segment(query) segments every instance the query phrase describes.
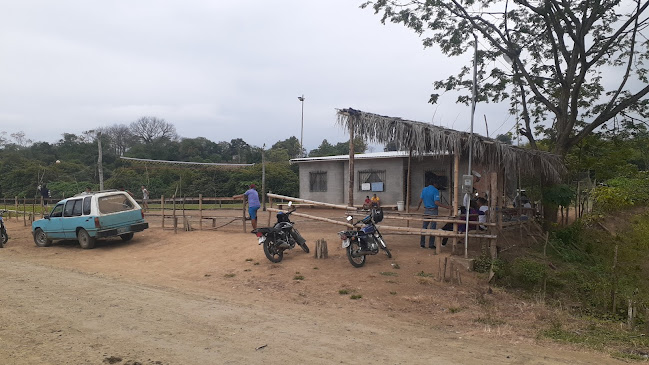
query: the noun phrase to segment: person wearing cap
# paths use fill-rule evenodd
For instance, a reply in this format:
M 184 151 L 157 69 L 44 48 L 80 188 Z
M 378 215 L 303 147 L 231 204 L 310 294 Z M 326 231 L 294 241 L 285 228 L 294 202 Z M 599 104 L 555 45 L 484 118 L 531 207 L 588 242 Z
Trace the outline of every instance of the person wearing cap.
M 248 202 L 248 210 L 253 230 L 257 228 L 257 211 L 261 206 L 258 193 L 255 189 L 257 185 L 251 184 L 248 189 L 245 193 L 233 196 L 233 198 L 246 198 Z

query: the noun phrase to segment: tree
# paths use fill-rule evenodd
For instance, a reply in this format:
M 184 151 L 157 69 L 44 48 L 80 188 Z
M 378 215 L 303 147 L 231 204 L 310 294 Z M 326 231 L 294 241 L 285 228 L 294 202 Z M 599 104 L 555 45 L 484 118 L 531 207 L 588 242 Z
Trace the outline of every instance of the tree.
M 137 142 L 138 137 L 134 135 L 129 127 L 123 124 L 115 124 L 105 128 L 98 129 L 102 132 L 102 136 L 107 139 L 105 150 L 110 152 L 117 156 L 123 156 L 125 152 Z
M 164 139 L 171 141 L 174 141 L 178 138 L 175 127 L 173 124 L 167 122 L 163 119 L 155 117 L 146 116 L 139 118 L 136 122 L 131 123 L 130 128 L 131 133 L 141 140 L 144 144 L 151 144 L 157 140 Z
M 289 159 L 300 157 L 303 155 L 303 151 L 301 147 L 298 138 L 293 136 L 283 141 L 279 141 L 272 145 L 271 150 L 278 149 L 284 149 L 288 154 Z
M 402 23 L 424 36 L 424 46 L 438 45 L 444 54 L 454 57 L 472 51 L 473 34 L 479 36 L 482 50 L 478 52 L 479 75 L 479 101 L 499 102 L 509 100 L 512 114 L 518 108 L 524 123 L 523 131 L 532 148 L 537 148 L 535 132 L 542 132 L 549 138 L 551 151 L 565 156 L 568 151 L 596 129 L 618 116 L 629 118 L 647 116 L 649 103 L 646 96 L 649 91 L 647 83 L 647 70 L 642 63 L 649 57 L 646 38 L 638 32 L 647 26 L 646 12 L 649 2 L 638 0 L 565 1 L 559 0 L 530 1 L 524 0 L 496 2 L 485 0 L 458 1 L 428 0 L 402 1 L 377 0 L 364 3 L 361 7 L 373 6 L 375 13 L 382 13 L 382 22 Z M 471 90 L 471 67 L 463 67 L 458 75 L 433 83 L 437 90 Z M 468 103 L 471 99 L 468 94 L 458 96 L 458 102 Z M 436 102 L 439 95 L 433 94 L 430 102 Z M 510 67 L 503 60 L 512 63 Z

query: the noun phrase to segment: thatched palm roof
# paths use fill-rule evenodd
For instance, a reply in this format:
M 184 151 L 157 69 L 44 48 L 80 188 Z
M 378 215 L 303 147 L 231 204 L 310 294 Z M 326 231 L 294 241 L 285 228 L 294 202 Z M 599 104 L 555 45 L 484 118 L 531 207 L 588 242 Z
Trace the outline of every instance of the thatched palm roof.
M 353 128 L 354 134 L 374 143 L 395 143 L 400 150 L 412 150 L 414 155 L 422 155 L 426 153 L 433 153 L 446 152 L 463 155 L 468 155 L 470 140 L 473 147 L 473 161 L 495 171 L 503 167 L 512 171 L 519 168 L 523 175 L 544 175 L 548 180 L 559 181 L 565 169 L 561 156 L 542 151 L 527 149 L 506 144 L 474 133 L 472 139 L 469 132 L 462 132 L 421 122 L 406 120 L 396 117 L 389 117 L 348 108 L 338 110 L 337 122 L 348 129 Z

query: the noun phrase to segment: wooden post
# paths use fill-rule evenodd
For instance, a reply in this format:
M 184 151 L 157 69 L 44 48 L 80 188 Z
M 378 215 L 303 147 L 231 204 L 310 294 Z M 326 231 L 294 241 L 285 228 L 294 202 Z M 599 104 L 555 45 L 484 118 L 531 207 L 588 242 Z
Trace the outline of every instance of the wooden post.
M 269 207 L 272 208 L 273 206 L 273 197 L 268 195 L 267 194 L 269 202 Z M 270 211 L 268 211 L 268 221 L 267 226 L 270 227 L 271 222 L 271 218 L 272 212 Z M 271 192 L 272 191 L 267 192 L 270 194 Z
M 26 197 L 23 197 L 23 220 L 24 226 L 27 226 L 26 217 Z
M 315 245 L 315 252 L 314 256 L 317 260 L 318 259 L 328 258 L 328 253 L 327 242 L 323 239 L 317 239 Z
M 32 215 L 31 220 L 32 222 L 35 221 L 35 207 L 36 199 L 33 199 L 32 202 Z
M 460 154 L 458 150 L 454 155 L 454 173 L 453 200 L 452 205 L 453 211 L 451 215 L 456 216 L 459 209 L 459 202 L 460 176 Z M 456 248 L 458 241 L 458 237 L 452 237 L 452 252 L 455 253 Z M 453 232 L 457 234 L 457 224 L 453 224 Z
M 349 174 L 348 197 L 348 206 L 353 208 L 354 204 L 354 186 L 355 182 L 354 163 L 354 141 L 353 143 L 354 136 L 354 132 L 353 125 L 352 121 L 348 120 L 349 126 L 349 132 L 350 136 L 349 145 Z
M 243 228 L 243 232 L 245 233 L 247 232 L 246 225 L 246 201 L 244 197 L 242 200 L 242 216 Z
M 162 228 L 164 231 L 165 223 L 165 200 L 164 195 L 161 195 L 161 203 L 162 221 Z
M 176 208 L 176 196 L 174 193 L 172 200 L 173 198 L 173 203 L 172 201 L 173 207 L 173 211 L 174 229 L 174 233 L 177 233 L 177 225 Z
M 445 283 L 446 279 L 446 270 L 448 262 L 448 257 L 445 257 L 444 264 L 442 279 Z
M 413 150 L 414 149 L 410 148 L 409 153 L 407 168 L 406 194 L 405 205 L 406 205 L 405 209 L 406 213 L 410 213 L 411 197 L 412 192 L 411 191 L 411 179 L 412 181 L 411 174 L 411 162 L 412 158 Z M 410 227 L 410 220 L 409 220 L 405 223 L 407 223 L 407 227 Z
M 199 230 L 202 230 L 203 212 L 202 211 L 203 195 L 201 194 L 199 194 Z
M 19 197 L 15 196 L 15 207 L 16 217 L 16 221 L 20 220 L 19 219 L 18 206 L 19 208 L 18 198 Z

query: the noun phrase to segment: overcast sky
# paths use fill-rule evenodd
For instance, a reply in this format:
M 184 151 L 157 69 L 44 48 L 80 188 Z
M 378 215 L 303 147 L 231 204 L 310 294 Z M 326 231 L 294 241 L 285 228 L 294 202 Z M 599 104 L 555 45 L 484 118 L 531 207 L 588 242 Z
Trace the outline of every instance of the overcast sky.
M 293 135 L 300 138 L 301 104 L 297 97 L 304 94 L 304 145 L 307 150 L 315 149 L 325 138 L 334 143 L 347 140 L 348 136 L 336 123 L 336 108 L 349 108 L 436 124 L 460 130 L 469 130 L 470 108 L 454 103 L 456 96 L 443 94 L 438 105 L 428 104 L 433 82 L 455 73 L 467 60 L 446 58 L 436 49 L 423 49 L 421 39 L 412 31 L 400 25 L 383 25 L 371 9 L 358 9 L 361 0 L 248 0 L 226 1 L 202 0 L 169 1 L 153 0 L 105 1 L 73 0 L 0 0 L 0 132 L 12 133 L 22 131 L 33 141 L 57 142 L 64 132 L 78 134 L 97 127 L 131 123 L 142 116 L 156 116 L 174 124 L 181 137 L 205 137 L 215 142 L 240 138 L 255 146 L 269 145 Z M 507 132 L 514 124 L 514 118 L 505 114 L 506 107 L 477 106 L 475 131 L 484 135 L 486 114 L 490 135 Z

